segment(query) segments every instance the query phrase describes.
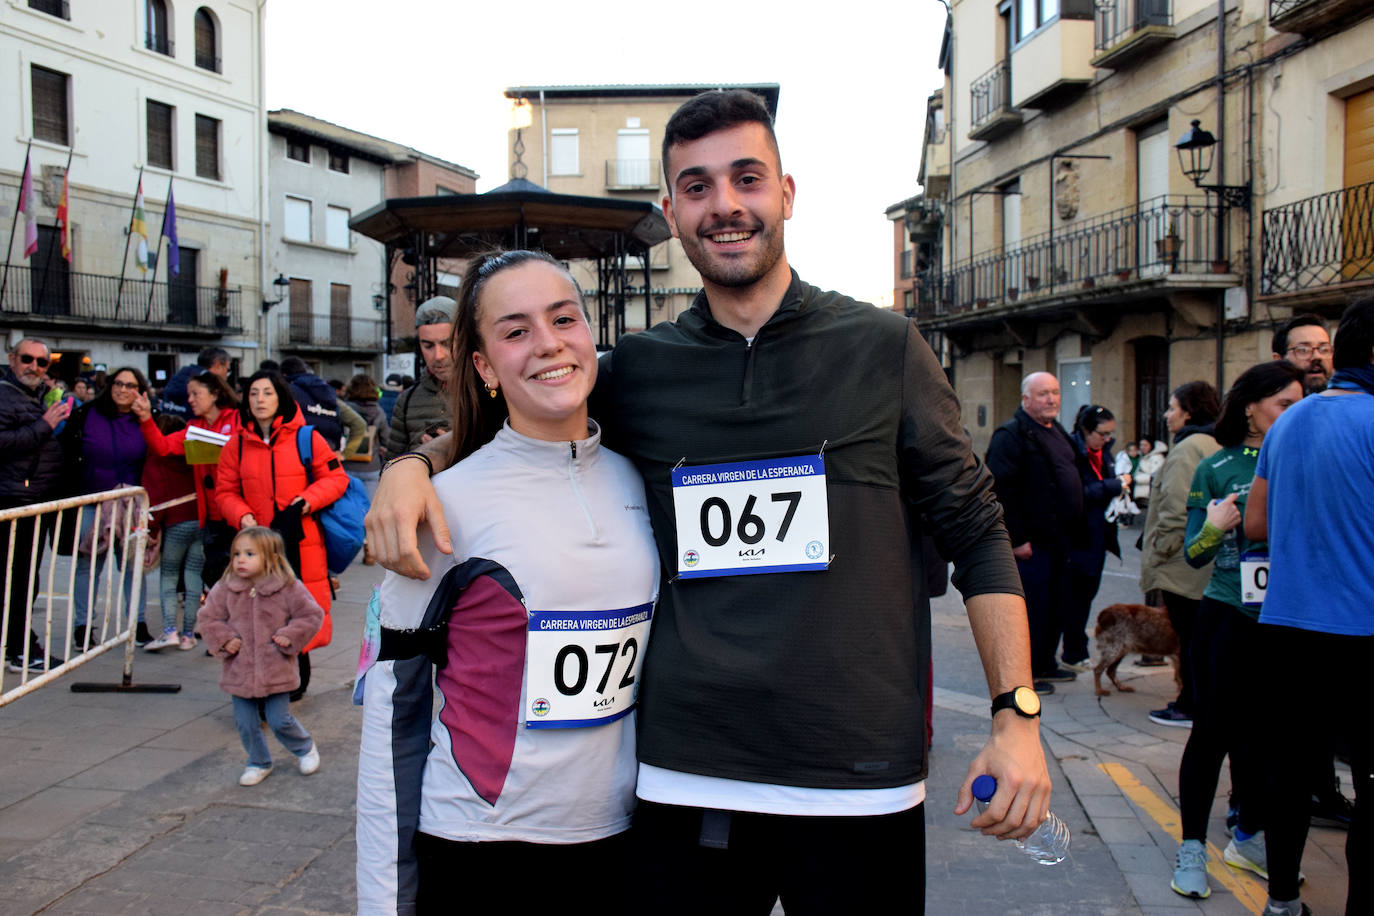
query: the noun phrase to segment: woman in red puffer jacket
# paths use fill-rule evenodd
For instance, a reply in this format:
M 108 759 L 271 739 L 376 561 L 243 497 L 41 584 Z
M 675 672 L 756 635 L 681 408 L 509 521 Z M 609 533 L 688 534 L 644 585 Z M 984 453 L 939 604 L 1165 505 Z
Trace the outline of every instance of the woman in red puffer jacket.
M 302 653 L 302 691 L 308 676 L 307 651 L 329 644 L 332 635 L 331 596 L 323 537 L 314 514 L 339 499 L 348 487 L 348 478 L 335 454 L 318 432 L 312 432 L 312 466 L 308 477 L 297 445 L 297 431 L 305 423 L 284 379 L 277 373 L 260 371 L 248 379 L 246 397 L 240 408 L 241 429 L 223 448 L 218 465 L 215 488 L 216 500 L 226 522 L 238 529 L 259 525 L 271 527 L 283 534 L 293 568 L 324 611 L 324 623 Z

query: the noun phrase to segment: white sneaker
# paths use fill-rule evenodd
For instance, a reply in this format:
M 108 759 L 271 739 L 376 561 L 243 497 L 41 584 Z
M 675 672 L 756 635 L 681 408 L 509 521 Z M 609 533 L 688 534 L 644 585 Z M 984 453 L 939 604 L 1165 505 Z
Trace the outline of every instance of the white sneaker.
M 150 652 L 156 652 L 166 648 L 177 647 L 179 644 L 179 635 L 174 629 L 165 631 L 161 635 L 144 646 L 144 650 Z
M 239 779 L 240 786 L 254 786 L 262 782 L 272 771 L 272 766 L 262 767 L 249 764 L 244 770 Z
M 197 645 L 197 641 L 195 637 L 191 635 L 181 635 L 179 639 L 178 649 L 181 651 L 189 651 L 195 649 Z
M 302 775 L 312 775 L 319 769 L 320 763 L 320 757 L 316 745 L 312 743 L 310 750 L 299 758 L 299 770 Z

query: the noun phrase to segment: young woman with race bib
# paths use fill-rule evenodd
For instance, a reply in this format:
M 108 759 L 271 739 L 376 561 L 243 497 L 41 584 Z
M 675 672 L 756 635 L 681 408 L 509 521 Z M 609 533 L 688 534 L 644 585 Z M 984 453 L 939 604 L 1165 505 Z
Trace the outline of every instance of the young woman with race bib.
M 658 588 L 658 566 L 641 477 L 628 460 L 600 446 L 600 428 L 588 418 L 587 400 L 597 376 L 596 354 L 578 286 L 564 266 L 543 252 L 507 251 L 473 260 L 460 288 L 452 341 L 456 368 L 448 389 L 458 463 L 433 478 L 451 532 L 452 556 L 428 548 L 429 579 L 423 582 L 388 573 L 370 610 L 358 689 L 364 705 L 358 788 L 358 892 L 360 913 L 448 912 L 476 873 L 483 883 L 510 889 L 527 913 L 564 909 L 570 889 L 628 866 L 627 838 L 635 791 L 634 710 L 639 672 Z M 431 716 L 436 685 L 441 709 Z

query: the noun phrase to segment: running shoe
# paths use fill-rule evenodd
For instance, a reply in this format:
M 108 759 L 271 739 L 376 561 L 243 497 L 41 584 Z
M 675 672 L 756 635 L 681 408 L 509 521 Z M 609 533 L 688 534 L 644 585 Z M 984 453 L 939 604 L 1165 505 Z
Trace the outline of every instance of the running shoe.
M 1033 683 L 1033 688 L 1036 693 L 1043 696 L 1052 695 L 1055 691 L 1054 685 L 1046 681 L 1036 679 Z
M 144 646 L 144 650 L 148 652 L 157 652 L 167 648 L 175 647 L 179 645 L 179 636 L 175 629 L 170 629 L 165 631 L 158 637 L 150 641 Z
M 1191 716 L 1178 710 L 1171 702 L 1166 708 L 1152 711 L 1147 715 L 1151 721 L 1160 725 L 1187 728 L 1191 728 L 1193 723 Z
M 1201 899 L 1207 898 L 1211 892 L 1207 879 L 1207 867 L 1208 855 L 1204 844 L 1201 840 L 1191 839 L 1183 841 L 1176 856 L 1176 866 L 1172 874 L 1171 887 L 1175 892 L 1186 897 Z
M 1085 673 L 1091 671 L 1093 666 L 1090 657 L 1075 661 L 1070 661 L 1066 659 L 1061 659 L 1061 664 L 1063 668 L 1069 669 L 1081 673 Z
M 302 775 L 311 775 L 318 771 L 320 764 L 320 756 L 316 746 L 313 742 L 311 747 L 307 753 L 299 757 L 299 770 Z
M 271 766 L 263 767 L 248 765 L 239 778 L 239 785 L 247 787 L 256 785 L 262 782 L 273 771 Z
M 1063 682 L 1070 682 L 1076 679 L 1077 672 L 1061 667 L 1057 667 L 1049 671 L 1034 676 L 1036 680 Z
M 197 644 L 196 638 L 189 634 L 183 634 L 179 637 L 178 646 L 179 651 L 190 651 L 196 648 Z
M 1312 826 L 1329 827 L 1348 830 L 1353 816 L 1354 804 L 1339 790 L 1339 779 L 1336 785 L 1324 795 L 1313 794 L 1310 817 Z
M 1312 912 L 1308 905 L 1299 901 L 1293 901 L 1296 907 L 1269 899 L 1261 916 L 1312 916 Z

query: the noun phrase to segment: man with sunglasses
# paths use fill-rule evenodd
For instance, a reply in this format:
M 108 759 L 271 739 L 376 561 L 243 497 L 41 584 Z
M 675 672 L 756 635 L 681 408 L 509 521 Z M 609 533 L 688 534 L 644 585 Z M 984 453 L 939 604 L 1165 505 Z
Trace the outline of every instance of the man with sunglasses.
M 53 431 L 69 414 L 70 406 L 66 399 L 44 405 L 49 386 L 47 375 L 50 359 L 48 347 L 38 340 L 21 339 L 9 349 L 9 366 L 0 371 L 0 509 L 36 504 L 51 498 L 57 488 L 61 471 L 61 452 Z M 6 660 L 11 671 L 18 672 L 24 669 L 25 639 L 29 639 L 27 666 L 32 673 L 44 671 L 44 652 L 35 634 L 24 626 L 30 599 L 30 570 L 41 566 L 42 539 L 38 534 L 34 517 L 20 518 L 11 529 L 10 523 L 0 524 L 0 557 L 9 556 L 12 529 L 14 562 L 5 575 L 9 596 L 8 624 L 6 628 Z M 48 668 L 62 663 L 63 659 L 52 655 L 48 660 Z M 37 538 L 38 556 L 29 564 Z

